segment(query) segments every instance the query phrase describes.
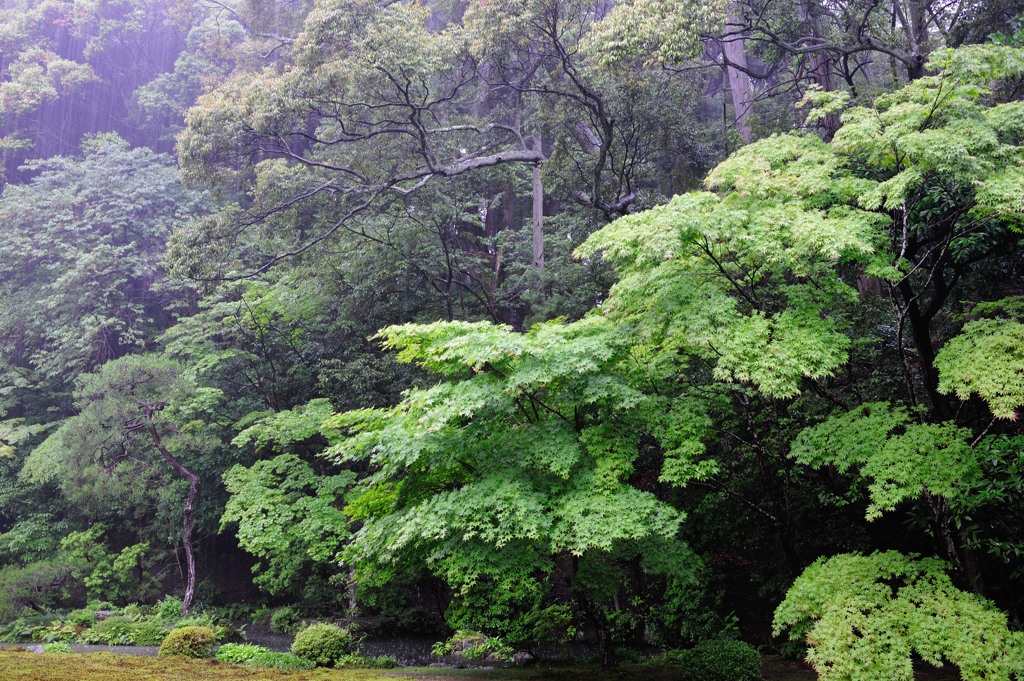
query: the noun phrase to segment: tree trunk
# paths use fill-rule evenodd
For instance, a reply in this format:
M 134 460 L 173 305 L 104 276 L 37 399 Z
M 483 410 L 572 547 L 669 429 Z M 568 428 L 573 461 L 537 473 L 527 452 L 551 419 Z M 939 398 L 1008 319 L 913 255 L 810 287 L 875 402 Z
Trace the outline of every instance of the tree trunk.
M 350 567 L 348 572 L 347 597 L 348 615 L 353 616 L 358 606 L 357 595 L 357 590 L 356 571 L 355 567 Z
M 189 487 L 183 503 L 183 535 L 182 539 L 186 562 L 186 580 L 183 601 L 183 615 L 188 613 L 193 601 L 196 583 L 196 570 L 192 539 L 194 527 L 194 513 L 195 505 L 198 494 L 198 477 L 178 461 L 164 446 L 155 425 L 152 420 L 153 412 L 147 413 L 148 428 L 153 444 L 169 464 L 188 481 Z
M 722 47 L 734 110 L 735 125 L 738 133 L 745 143 L 749 143 L 752 137 L 749 123 L 749 119 L 753 105 L 753 95 L 750 79 L 746 72 L 748 68 L 745 49 L 745 41 L 742 36 L 743 26 L 739 15 L 740 9 L 736 1 L 729 6 L 726 38 L 722 42 Z
M 533 266 L 539 271 L 543 271 L 545 266 L 544 255 L 543 210 L 544 190 L 539 161 L 533 167 L 532 190 Z M 542 139 L 539 132 L 533 136 L 533 150 L 542 154 Z

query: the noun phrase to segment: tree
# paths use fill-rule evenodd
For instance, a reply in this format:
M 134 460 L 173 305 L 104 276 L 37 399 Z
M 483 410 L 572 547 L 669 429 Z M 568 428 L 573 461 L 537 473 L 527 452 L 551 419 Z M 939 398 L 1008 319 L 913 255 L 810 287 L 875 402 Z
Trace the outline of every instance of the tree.
M 200 418 L 219 401 L 219 391 L 197 387 L 175 362 L 155 355 L 130 355 L 104 364 L 96 373 L 82 375 L 77 382 L 74 399 L 80 413 L 70 418 L 32 453 L 25 465 L 26 471 L 37 479 L 58 479 L 66 494 L 73 489 L 92 495 L 94 504 L 109 505 L 115 499 L 122 504 L 138 503 L 141 497 L 169 487 L 168 467 L 187 484 L 184 493 L 179 499 L 184 586 L 183 611 L 188 612 L 194 598 L 196 581 L 193 532 L 200 480 L 190 464 L 211 444 L 206 425 Z M 128 499 L 118 499 L 126 489 L 133 491 Z M 107 481 L 97 474 L 105 472 Z
M 348 471 L 327 475 L 319 473 L 296 454 L 286 452 L 297 444 L 317 436 L 322 422 L 333 413 L 330 403 L 320 398 L 303 407 L 270 415 L 241 432 L 232 443 L 241 447 L 254 444 L 263 447 L 270 445 L 280 454 L 272 459 L 259 461 L 247 468 L 237 465 L 225 473 L 224 482 L 231 497 L 225 507 L 221 523 L 222 531 L 228 524 L 238 524 L 239 546 L 264 560 L 254 568 L 256 585 L 273 596 L 288 593 L 315 597 L 317 588 L 323 588 L 338 571 L 337 557 L 348 535 L 343 531 L 348 522 L 341 508 L 345 492 L 355 481 L 355 473 Z M 310 567 L 317 567 L 312 578 Z
M 1021 534 L 1018 526 L 995 520 L 976 542 L 977 525 L 959 531 L 972 512 L 986 507 L 984 488 L 996 505 L 1006 491 L 1002 476 L 1014 457 L 994 456 L 986 436 L 1020 405 L 1017 353 L 1001 353 L 996 364 L 987 363 L 995 348 L 1012 346 L 1016 331 L 1014 299 L 1003 300 L 1008 288 L 978 276 L 980 262 L 987 272 L 1014 270 L 1021 215 L 1022 166 L 1018 153 L 1020 101 L 1000 102 L 1003 84 L 1019 78 L 1024 65 L 1019 49 L 989 44 L 936 54 L 929 67 L 936 75 L 922 77 L 866 107 L 847 108 L 832 143 L 797 134 L 774 136 L 743 148 L 708 175 L 709 192 L 680 195 L 663 207 L 621 219 L 591 237 L 579 251 L 585 258 L 602 251 L 622 276 L 601 310 L 632 333 L 655 371 L 730 395 L 731 408 L 716 414 L 722 471 L 731 457 L 749 457 L 758 467 L 739 465 L 736 479 L 711 481 L 718 492 L 734 496 L 775 527 L 792 564 L 813 540 L 796 534 L 811 503 L 797 500 L 799 473 L 792 460 L 814 466 L 828 498 L 865 505 L 869 521 L 896 510 L 916 515 L 939 553 L 953 564 L 955 579 L 971 590 L 985 590 L 984 572 L 994 575 L 992 593 L 1011 606 L 1016 562 L 1001 564 Z M 811 96 L 812 119 L 842 110 L 848 98 L 823 91 Z M 963 323 L 956 313 L 979 299 L 991 301 L 976 308 L 1000 318 Z M 974 549 L 988 545 L 1000 560 L 984 563 Z M 950 393 L 966 398 L 977 392 L 988 402 L 951 403 Z M 889 357 L 873 355 L 874 343 L 887 343 Z M 749 484 L 752 469 L 762 480 L 760 489 Z M 874 337 L 867 344 L 853 340 L 866 332 Z M 855 479 L 835 478 L 852 471 Z
M 855 681 L 882 678 L 904 681 L 913 680 L 912 655 L 917 655 L 938 667 L 949 661 L 958 668 L 964 681 L 987 679 L 1014 680 L 1024 669 L 1024 634 L 1007 630 L 1007 617 L 990 602 L 956 588 L 945 572 L 946 565 L 933 559 L 918 559 L 890 551 L 868 555 L 844 554 L 817 561 L 802 574 L 776 612 L 773 628 L 777 634 L 788 629 L 792 639 L 809 644 L 808 661 L 812 663 L 822 679 Z
M 11 382 L 18 387 L 42 387 L 59 393 L 76 375 L 130 352 L 152 348 L 156 333 L 170 324 L 183 291 L 167 284 L 162 260 L 165 244 L 172 231 L 203 211 L 203 196 L 183 189 L 171 159 L 144 148 L 133 149 L 119 136 L 108 134 L 86 139 L 82 158 L 60 157 L 28 164 L 37 175 L 28 185 L 7 185 L 0 201 L 0 218 L 8 228 L 1 250 L 0 289 L 6 303 L 0 314 L 0 357 Z
M 130 120 L 135 90 L 171 68 L 183 46 L 182 35 L 168 16 L 174 3 L 163 0 L 101 0 L 85 3 L 73 0 L 49 0 L 45 2 L 12 2 L 0 11 L 0 20 L 5 38 L 0 95 L 0 137 L 7 177 L 18 177 L 17 169 L 26 158 L 75 154 L 84 135 L 115 131 L 137 143 L 153 147 L 157 140 L 143 140 Z
M 391 327 L 380 334 L 387 346 L 399 350 L 400 360 L 419 364 L 444 378 L 436 387 L 411 391 L 395 408 L 342 413 L 325 423 L 329 435 L 340 439 L 327 453 L 333 460 L 369 462 L 372 473 L 356 487 L 348 512 L 360 525 L 344 555 L 360 579 L 377 580 L 423 565 L 450 584 L 462 607 L 505 612 L 506 619 L 556 597 L 553 588 L 572 592 L 574 604 L 598 634 L 603 662 L 614 664 L 615 623 L 625 617 L 634 572 L 665 576 L 671 584 L 687 584 L 697 564 L 677 534 L 684 515 L 660 498 L 662 489 L 708 475 L 711 465 L 700 460 L 704 418 L 690 403 L 645 395 L 637 387 L 645 378 L 634 373 L 624 338 L 597 316 L 572 324 L 557 322 L 537 325 L 526 335 L 486 323 L 445 323 Z

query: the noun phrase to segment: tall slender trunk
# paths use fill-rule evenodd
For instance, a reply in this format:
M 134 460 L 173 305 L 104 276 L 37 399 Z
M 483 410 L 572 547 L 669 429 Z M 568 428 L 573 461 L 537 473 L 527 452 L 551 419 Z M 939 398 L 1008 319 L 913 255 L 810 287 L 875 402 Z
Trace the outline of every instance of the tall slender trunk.
M 726 63 L 729 86 L 733 104 L 736 130 L 745 143 L 750 143 L 752 136 L 749 121 L 753 106 L 753 94 L 750 79 L 747 73 L 748 69 L 745 47 L 745 41 L 742 36 L 743 28 L 738 2 L 733 2 L 729 5 L 726 37 L 722 42 L 722 48 Z
M 187 614 L 191 607 L 194 596 L 196 583 L 196 568 L 193 547 L 194 517 L 195 504 L 197 499 L 199 479 L 196 475 L 178 461 L 163 444 L 152 418 L 154 412 L 150 411 L 147 416 L 148 428 L 153 444 L 169 464 L 188 481 L 188 491 L 183 502 L 183 535 L 182 539 L 186 565 L 186 580 L 183 601 L 183 614 Z
M 544 196 L 543 182 L 541 174 L 540 162 L 533 166 L 532 189 L 532 219 L 533 241 L 533 267 L 539 271 L 543 271 L 545 267 L 543 222 Z M 539 132 L 533 136 L 533 147 L 535 151 L 542 152 L 542 138 Z

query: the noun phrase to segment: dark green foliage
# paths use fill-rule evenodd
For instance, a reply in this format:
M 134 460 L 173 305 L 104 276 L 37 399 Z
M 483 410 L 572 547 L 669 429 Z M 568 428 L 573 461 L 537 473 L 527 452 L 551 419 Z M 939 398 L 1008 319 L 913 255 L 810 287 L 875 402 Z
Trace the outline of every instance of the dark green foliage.
M 27 607 L 38 611 L 49 610 L 69 597 L 76 586 L 71 568 L 64 564 L 45 562 L 37 562 L 22 566 L 11 565 L 0 568 L 0 620 L 9 621 L 21 614 Z
M 328 623 L 316 623 L 298 632 L 290 650 L 293 654 L 313 662 L 318 666 L 323 667 L 335 666 L 337 662 L 357 651 L 360 641 L 351 629 Z
M 670 663 L 677 668 L 682 681 L 761 681 L 761 664 L 759 652 L 753 647 L 745 642 L 732 639 L 711 639 L 699 643 L 691 649 L 676 652 L 659 660 L 659 663 Z
M 270 617 L 269 622 L 271 631 L 280 634 L 293 633 L 298 625 L 300 618 L 299 612 L 294 608 L 285 606 L 274 610 Z
M 389 669 L 392 669 L 400 666 L 395 658 L 387 655 L 374 657 L 368 657 L 357 654 L 350 654 L 338 659 L 334 665 L 339 668 Z
M 172 230 L 200 212 L 201 197 L 182 188 L 171 158 L 157 155 L 145 148 L 133 149 L 122 139 L 110 133 L 87 140 L 82 158 L 57 157 L 31 164 L 38 175 L 28 184 L 7 186 L 0 198 L 0 219 L 6 226 L 8 238 L 0 246 L 0 289 L 6 303 L 0 315 L 0 353 L 5 369 L 19 367 L 36 382 L 64 389 L 79 372 L 93 370 L 107 360 L 149 347 L 156 332 L 167 326 L 167 314 L 180 294 L 165 282 L 161 259 L 164 245 Z
M 216 641 L 216 633 L 208 627 L 184 627 L 171 630 L 160 645 L 159 656 L 182 656 L 194 658 L 210 657 Z

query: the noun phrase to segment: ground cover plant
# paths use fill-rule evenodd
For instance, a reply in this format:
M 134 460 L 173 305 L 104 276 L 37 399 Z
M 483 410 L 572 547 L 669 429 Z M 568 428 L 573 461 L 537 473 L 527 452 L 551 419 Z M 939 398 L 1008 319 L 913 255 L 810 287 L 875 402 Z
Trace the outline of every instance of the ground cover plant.
M 0 641 L 15 643 L 22 642 L 58 642 L 88 644 L 138 646 L 160 646 L 172 630 L 187 627 L 199 627 L 211 629 L 216 641 L 222 643 L 237 640 L 243 636 L 242 631 L 235 629 L 229 620 L 206 613 L 195 613 L 186 617 L 182 616 L 181 600 L 171 597 L 167 597 L 151 607 L 134 604 L 121 608 L 115 608 L 106 603 L 95 602 L 87 608 L 64 613 L 58 612 L 48 615 L 30 615 L 17 618 L 0 628 Z

